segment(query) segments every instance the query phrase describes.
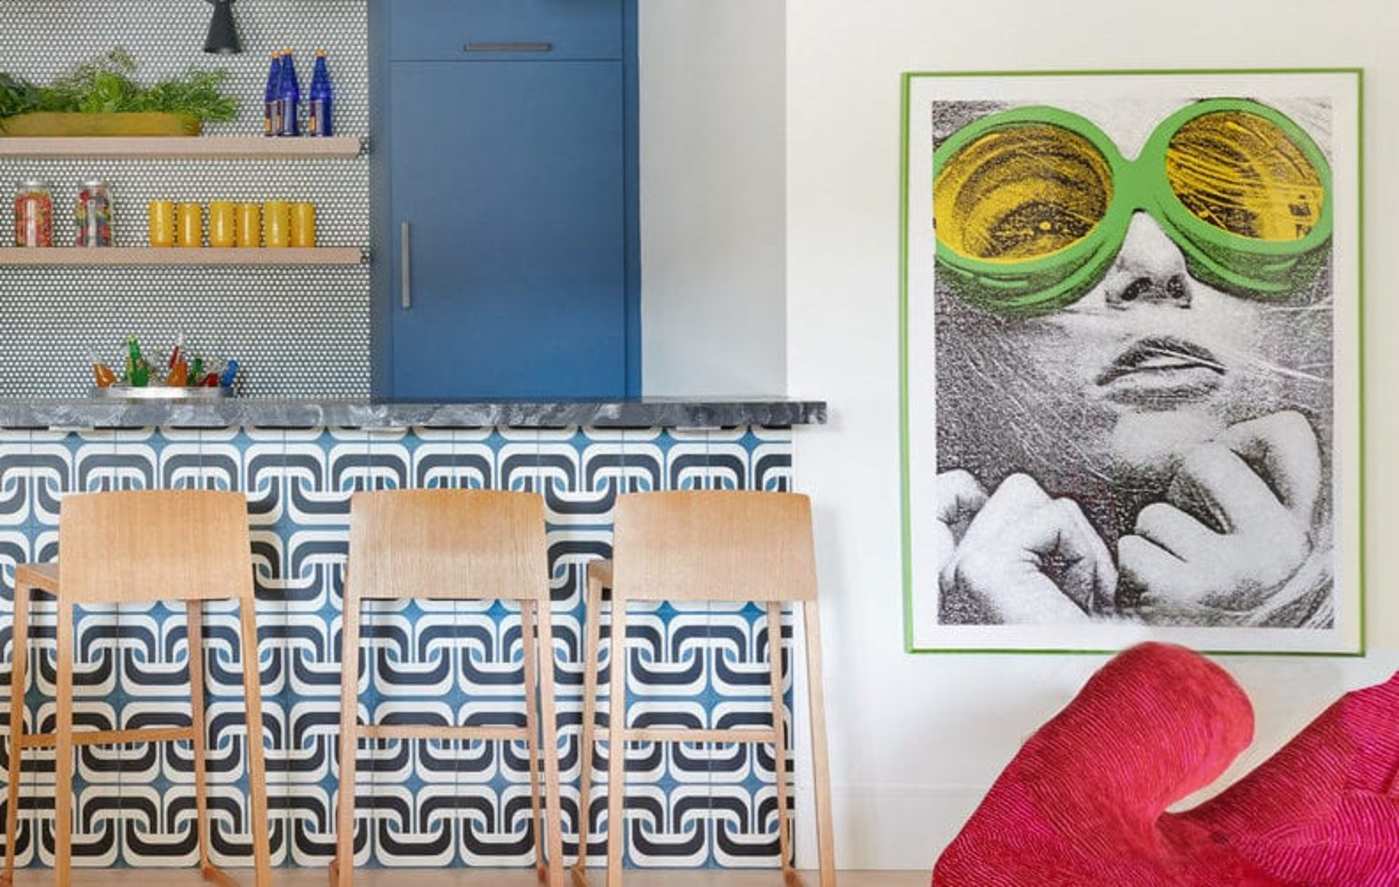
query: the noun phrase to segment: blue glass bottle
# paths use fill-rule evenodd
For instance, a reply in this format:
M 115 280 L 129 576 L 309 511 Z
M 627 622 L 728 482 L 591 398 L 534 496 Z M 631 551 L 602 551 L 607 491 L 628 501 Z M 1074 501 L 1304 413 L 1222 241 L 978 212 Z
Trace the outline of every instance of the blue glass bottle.
M 288 49 L 284 54 L 278 93 L 280 103 L 282 107 L 282 117 L 278 135 L 283 136 L 300 136 L 299 106 L 300 102 L 300 90 L 292 50 Z
M 327 65 L 327 55 L 325 50 L 318 50 L 309 95 L 309 108 L 307 124 L 307 135 L 315 137 L 329 137 L 333 135 L 333 90 Z
M 280 52 L 274 52 L 272 56 L 265 93 L 265 120 L 264 135 L 270 137 L 279 134 L 281 127 L 281 117 L 279 92 L 282 66 L 282 57 Z

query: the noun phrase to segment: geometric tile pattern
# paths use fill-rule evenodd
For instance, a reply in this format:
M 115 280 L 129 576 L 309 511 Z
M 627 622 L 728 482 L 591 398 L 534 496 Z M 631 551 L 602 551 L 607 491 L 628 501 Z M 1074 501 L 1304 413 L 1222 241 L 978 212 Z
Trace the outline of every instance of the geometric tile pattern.
M 134 333 L 152 350 L 167 349 L 178 331 L 186 332 L 188 347 L 216 358 L 237 357 L 244 369 L 240 392 L 246 396 L 367 396 L 370 389 L 370 284 L 368 267 L 343 266 L 322 268 L 0 268 L 0 348 L 9 358 L 0 365 L 0 390 L 11 396 L 81 396 L 92 386 L 87 349 L 119 362 L 122 342 Z M 245 52 L 237 56 L 209 56 L 201 51 L 212 7 L 196 0 L 5 0 L 0 31 L 0 68 L 43 83 L 119 45 L 140 62 L 135 77 L 145 83 L 195 67 L 228 70 L 227 91 L 241 100 L 237 120 L 206 125 L 208 135 L 246 135 L 262 133 L 262 100 L 271 51 L 294 47 L 304 89 L 316 49 L 328 50 L 336 91 L 336 124 L 341 135 L 361 135 L 369 132 L 367 0 L 257 0 L 233 5 Z M 319 244 L 326 246 L 368 246 L 370 211 L 369 160 L 362 158 L 325 160 L 0 158 L 0 237 L 10 242 L 14 182 L 34 176 L 46 180 L 53 189 L 56 245 L 72 245 L 76 231 L 72 209 L 81 180 L 99 176 L 111 185 L 114 203 L 113 235 L 119 245 L 144 246 L 147 238 L 147 204 L 151 199 L 260 201 L 273 198 L 315 202 Z
M 594 863 L 605 860 L 607 742 L 587 762 L 580 750 L 584 564 L 610 553 L 612 511 L 619 492 L 673 489 L 790 489 L 792 432 L 786 428 L 740 427 L 697 431 L 568 427 L 392 430 L 227 428 L 0 432 L 0 694 L 9 690 L 14 565 L 56 559 L 60 500 L 71 491 L 200 487 L 244 492 L 252 535 L 274 863 L 283 866 L 325 866 L 333 852 L 343 584 L 349 497 L 357 490 L 456 487 L 540 491 L 546 500 L 558 702 L 565 854 L 577 854 L 580 767 L 593 766 Z M 358 750 L 356 864 L 370 866 L 515 866 L 534 861 L 524 743 L 364 740 Z M 361 715 L 379 722 L 524 725 L 519 609 L 506 603 L 419 600 L 364 603 L 359 696 Z M 762 745 L 633 744 L 627 749 L 627 864 L 646 867 L 771 867 L 778 861 L 774 750 Z M 628 609 L 628 724 L 635 726 L 699 726 L 721 729 L 768 724 L 768 630 L 765 611 L 753 605 L 637 604 Z M 196 862 L 191 748 L 178 744 L 81 748 L 75 772 L 74 864 L 85 866 L 187 866 Z M 107 729 L 189 724 L 184 609 L 162 605 L 82 608 L 76 624 L 75 719 L 80 726 Z M 237 617 L 230 603 L 205 603 L 208 751 L 213 854 L 219 864 L 244 865 L 250 855 Z M 17 852 L 20 865 L 52 865 L 53 751 L 32 750 L 25 755 Z M 55 712 L 54 610 L 42 596 L 32 607 L 27 729 L 51 729 Z M 599 729 L 608 723 L 608 637 L 605 618 Z M 790 617 L 781 629 L 784 665 L 790 664 Z

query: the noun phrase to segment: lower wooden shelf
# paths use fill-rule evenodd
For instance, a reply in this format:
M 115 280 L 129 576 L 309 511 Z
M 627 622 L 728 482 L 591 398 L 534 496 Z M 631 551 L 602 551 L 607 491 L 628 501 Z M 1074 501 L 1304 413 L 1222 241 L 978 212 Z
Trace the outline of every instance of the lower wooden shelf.
M 174 248 L 128 247 L 94 248 L 71 247 L 35 248 L 0 247 L 0 265 L 19 266 L 218 266 L 235 265 L 258 266 L 338 266 L 362 264 L 364 252 L 358 247 L 286 248 Z

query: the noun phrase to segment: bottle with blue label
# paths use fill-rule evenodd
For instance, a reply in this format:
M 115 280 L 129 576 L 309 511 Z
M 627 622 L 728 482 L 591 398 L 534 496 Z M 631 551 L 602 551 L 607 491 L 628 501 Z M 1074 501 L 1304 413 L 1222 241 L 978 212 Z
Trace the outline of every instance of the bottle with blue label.
M 281 52 L 274 52 L 272 56 L 265 93 L 265 120 L 264 135 L 270 137 L 279 134 L 281 127 L 281 117 L 279 89 L 280 85 L 282 62 Z
M 277 92 L 282 113 L 280 126 L 277 132 L 278 136 L 300 136 L 300 89 L 292 50 L 288 49 L 284 52 L 279 85 Z
M 306 135 L 314 137 L 329 137 L 333 135 L 333 90 L 327 64 L 327 53 L 323 50 L 318 50 L 316 57 L 314 71 L 309 94 L 309 109 Z

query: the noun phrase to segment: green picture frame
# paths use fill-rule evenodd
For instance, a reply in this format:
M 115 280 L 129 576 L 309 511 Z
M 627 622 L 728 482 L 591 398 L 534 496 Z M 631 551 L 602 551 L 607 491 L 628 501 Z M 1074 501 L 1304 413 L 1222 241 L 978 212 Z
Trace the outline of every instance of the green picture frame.
M 1364 656 L 1366 648 L 1365 615 L 1365 412 L 1363 311 L 1364 297 L 1364 70 L 1360 67 L 1321 67 L 1313 68 L 1252 68 L 915 71 L 906 72 L 901 76 L 899 164 L 900 173 L 899 240 L 899 396 L 901 548 L 904 650 L 911 654 L 956 653 L 1111 654 L 1125 644 L 1101 644 L 943 643 L 922 641 L 915 629 L 915 556 L 910 397 L 913 390 L 910 373 L 911 230 L 912 183 L 914 99 L 920 83 L 1015 83 L 1020 86 L 1045 78 L 1123 78 L 1122 83 L 1137 82 L 1136 78 L 1250 78 L 1280 75 L 1338 75 L 1354 83 L 1354 180 L 1353 211 L 1346 214 L 1354 223 L 1353 260 L 1355 341 L 1348 361 L 1353 365 L 1353 441 L 1344 452 L 1348 461 L 1353 459 L 1355 478 L 1353 491 L 1334 521 L 1348 520 L 1355 556 L 1347 566 L 1346 581 L 1355 584 L 1354 638 L 1338 637 L 1338 644 L 1324 649 L 1277 649 L 1225 643 L 1218 645 L 1189 643 L 1202 651 L 1220 655 L 1277 655 L 1342 657 Z M 927 149 L 931 171 L 932 143 L 920 143 L 919 150 Z M 931 251 L 942 249 L 940 244 L 927 243 Z M 1138 640 L 1157 634 L 1147 629 Z M 1346 225 L 1345 218 L 1337 216 L 1335 225 Z

